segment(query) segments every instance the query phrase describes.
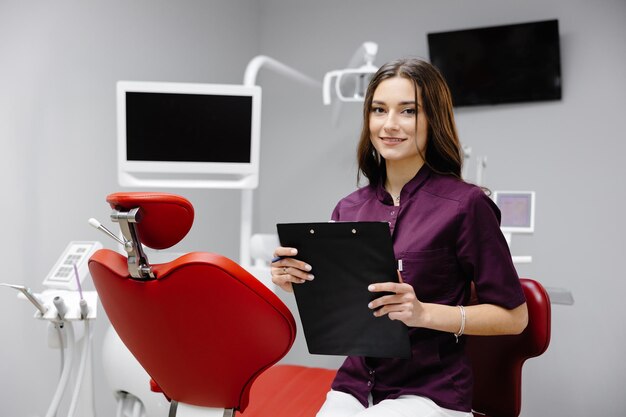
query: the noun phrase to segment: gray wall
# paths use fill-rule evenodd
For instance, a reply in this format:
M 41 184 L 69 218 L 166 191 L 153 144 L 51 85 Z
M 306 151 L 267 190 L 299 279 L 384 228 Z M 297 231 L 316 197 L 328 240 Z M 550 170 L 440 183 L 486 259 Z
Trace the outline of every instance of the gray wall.
M 0 253 L 6 269 L 3 281 L 22 283 L 36 288 L 69 240 L 96 239 L 113 246 L 85 224 L 92 215 L 107 223 L 108 211 L 103 196 L 119 189 L 116 182 L 114 82 L 120 79 L 240 83 L 246 63 L 256 54 L 265 53 L 320 80 L 327 70 L 343 68 L 356 48 L 366 39 L 379 43 L 378 64 L 403 55 L 427 57 L 426 32 L 555 18 L 560 20 L 564 95 L 562 101 L 458 109 L 457 120 L 462 141 L 473 147 L 475 155 L 488 155 L 486 185 L 492 189 L 533 189 L 538 192 L 536 234 L 513 239 L 513 253 L 534 256 L 533 264 L 520 266 L 520 274 L 538 279 L 546 286 L 571 288 L 577 304 L 553 307 L 553 337 L 549 352 L 525 365 L 523 415 L 625 415 L 626 401 L 618 378 L 626 372 L 623 356 L 626 338 L 619 302 L 626 286 L 620 262 L 626 253 L 624 217 L 617 211 L 625 205 L 623 173 L 617 171 L 626 149 L 620 122 L 625 108 L 626 4 L 623 0 L 529 0 L 522 2 L 486 0 L 458 1 L 329 1 L 250 0 L 97 2 L 61 1 L 56 2 L 4 0 L 0 4 L 0 177 L 3 193 L 0 213 L 5 221 Z M 331 124 L 332 109 L 321 105 L 321 92 L 262 69 L 257 82 L 263 87 L 261 185 L 255 195 L 255 232 L 273 232 L 276 221 L 327 220 L 336 201 L 355 188 L 354 146 L 361 122 L 359 105 L 343 105 L 339 125 Z M 0 315 L 4 343 L 0 344 L 0 399 L 3 415 L 43 416 L 58 377 L 58 353 L 46 347 L 45 324 L 31 320 L 32 308 L 5 289 L 0 294 L 4 314 Z M 239 194 L 234 191 L 167 191 L 183 193 L 197 207 L 195 228 L 177 250 L 207 250 L 238 257 Z M 113 401 L 97 367 L 97 403 L 100 416 L 113 415 Z M 95 341 L 100 344 L 107 322 L 101 310 Z M 316 364 L 320 358 L 300 358 Z

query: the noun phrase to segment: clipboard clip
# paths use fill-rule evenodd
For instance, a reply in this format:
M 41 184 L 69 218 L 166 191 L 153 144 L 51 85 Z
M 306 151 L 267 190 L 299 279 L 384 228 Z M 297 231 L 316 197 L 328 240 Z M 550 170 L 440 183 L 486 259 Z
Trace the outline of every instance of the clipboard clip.
M 357 234 L 357 232 L 358 232 L 356 228 L 354 228 L 350 230 L 352 234 Z M 309 231 L 310 234 L 315 234 L 315 229 L 313 228 L 312 227 Z M 329 223 L 335 223 L 335 221 L 329 221 Z

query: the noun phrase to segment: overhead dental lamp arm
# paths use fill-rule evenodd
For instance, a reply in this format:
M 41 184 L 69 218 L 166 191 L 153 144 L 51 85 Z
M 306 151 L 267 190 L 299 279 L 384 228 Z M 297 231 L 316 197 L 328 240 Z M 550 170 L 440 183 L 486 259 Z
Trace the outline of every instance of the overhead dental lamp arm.
M 257 85 L 257 76 L 259 71 L 262 67 L 266 67 L 280 74 L 312 87 L 317 88 L 321 88 L 321 83 L 297 70 L 290 67 L 270 57 L 263 55 L 258 55 L 249 61 L 244 74 L 244 85 L 249 86 L 253 86 Z M 253 189 L 242 189 L 241 210 L 240 247 L 240 257 L 239 262 L 244 268 L 250 266 L 252 262 L 250 247 L 250 242 L 252 235 L 253 197 Z
M 280 74 L 285 75 L 296 80 L 315 88 L 320 88 L 322 83 L 270 57 L 263 55 L 258 55 L 249 62 L 246 68 L 244 76 L 244 85 L 248 86 L 252 86 L 256 85 L 256 78 L 260 69 L 265 66 L 275 71 Z
M 377 43 L 373 42 L 364 42 L 355 52 L 352 57 L 348 65 L 349 68 L 352 68 L 363 63 L 367 64 L 372 65 L 376 57 L 378 51 L 378 47 Z

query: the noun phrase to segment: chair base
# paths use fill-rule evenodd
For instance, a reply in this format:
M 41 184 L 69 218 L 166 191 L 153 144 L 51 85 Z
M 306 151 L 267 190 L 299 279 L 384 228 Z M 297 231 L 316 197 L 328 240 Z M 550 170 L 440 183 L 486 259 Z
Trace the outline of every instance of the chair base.
M 232 417 L 236 414 L 233 409 L 212 408 L 195 406 L 183 403 L 172 401 L 172 403 L 168 417 Z

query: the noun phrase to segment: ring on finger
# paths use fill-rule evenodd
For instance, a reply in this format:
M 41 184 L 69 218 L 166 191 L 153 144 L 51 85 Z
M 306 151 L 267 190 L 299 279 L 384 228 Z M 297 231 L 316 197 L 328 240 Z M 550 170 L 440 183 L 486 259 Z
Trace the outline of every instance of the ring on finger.
M 286 274 L 287 274 L 287 267 L 283 267 L 283 273 Z

